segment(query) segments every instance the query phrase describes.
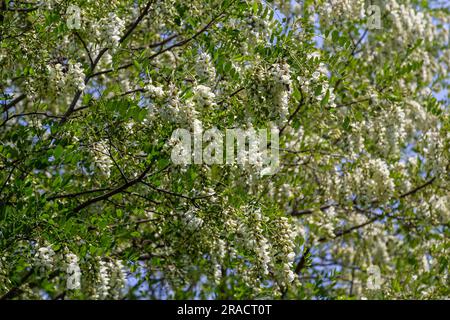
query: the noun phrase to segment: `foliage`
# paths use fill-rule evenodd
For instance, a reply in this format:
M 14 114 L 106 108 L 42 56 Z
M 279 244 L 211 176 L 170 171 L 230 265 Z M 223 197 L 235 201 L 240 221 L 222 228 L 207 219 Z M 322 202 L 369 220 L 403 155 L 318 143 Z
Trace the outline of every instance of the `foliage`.
M 393 0 L 375 2 L 381 9 L 381 28 L 369 28 L 368 2 L 357 0 L 254 1 L 250 0 L 132 1 L 51 0 L 36 4 L 0 0 L 0 80 L 2 116 L 0 122 L 0 295 L 4 298 L 132 299 L 189 298 L 385 299 L 406 298 L 448 298 L 449 209 L 449 146 L 448 69 L 450 64 L 449 35 L 449 10 L 435 5 L 433 1 Z M 205 128 L 267 128 L 274 125 L 280 129 L 280 166 L 276 175 L 260 176 L 258 165 L 200 164 L 178 166 L 171 163 L 172 132 L 178 128 L 192 129 L 197 122 Z M 80 9 L 80 27 L 77 23 L 76 8 Z M 380 272 L 371 274 L 374 265 Z

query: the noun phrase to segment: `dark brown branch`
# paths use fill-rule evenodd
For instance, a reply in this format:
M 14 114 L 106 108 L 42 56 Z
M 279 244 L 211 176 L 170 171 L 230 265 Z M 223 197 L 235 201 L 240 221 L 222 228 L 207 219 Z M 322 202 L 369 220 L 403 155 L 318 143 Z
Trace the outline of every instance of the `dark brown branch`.
M 10 116 L 9 114 L 6 119 L 0 124 L 0 127 L 4 126 L 9 120 L 20 117 L 27 116 L 35 115 L 36 116 L 43 116 L 49 118 L 62 119 L 62 116 L 52 115 L 45 112 L 30 112 L 26 113 L 16 114 Z
M 316 208 L 309 208 L 311 209 L 297 210 L 291 213 L 292 216 L 299 216 L 311 214 L 315 211 L 317 210 Z M 317 209 L 321 211 L 324 211 L 329 208 L 333 206 L 335 204 L 325 204 L 327 205 L 323 205 L 320 207 Z
M 148 13 L 152 4 L 154 1 L 155 0 L 151 1 L 148 1 L 144 9 L 138 17 L 128 28 L 125 34 L 120 38 L 119 42 L 121 43 L 125 41 L 131 34 L 142 20 Z
M 398 198 L 404 198 L 417 192 L 426 187 L 430 185 L 435 181 L 436 177 L 434 177 L 432 178 L 423 184 L 399 196 L 401 197 Z
M 173 196 L 183 198 L 189 200 L 193 200 L 196 199 L 182 194 L 174 193 L 174 192 L 163 189 L 156 187 L 151 184 L 144 181 L 141 181 L 141 183 L 147 186 L 156 191 L 167 194 Z
M 368 29 L 365 29 L 363 33 L 357 42 L 354 46 L 351 52 L 351 55 L 354 55 L 357 49 L 363 40 L 366 36 L 368 32 Z
M 382 219 L 385 217 L 391 217 L 383 214 L 372 218 L 365 222 L 355 226 L 349 228 L 340 232 L 336 233 L 334 239 L 338 238 L 350 233 L 355 230 L 357 230 L 366 226 L 374 222 Z M 435 177 L 434 177 L 429 180 L 423 184 L 399 196 L 401 197 L 398 198 L 404 198 L 417 192 L 430 185 L 435 181 Z M 326 238 L 322 238 L 318 241 L 323 242 L 330 240 Z
M 112 72 L 121 70 L 126 69 L 134 65 L 132 64 L 134 63 L 128 63 L 114 69 L 110 69 L 99 71 L 93 74 L 92 75 L 91 77 L 93 78 L 101 75 L 110 73 Z
M 181 47 L 194 40 L 201 34 L 207 30 L 213 23 L 223 15 L 223 13 L 221 13 L 215 17 L 207 24 L 198 31 L 192 36 L 188 38 L 182 40 L 174 44 L 159 51 L 147 58 L 147 59 L 151 60 L 164 53 L 165 52 L 169 51 L 177 47 Z M 133 63 L 127 63 L 115 69 L 109 69 L 101 71 L 95 73 L 90 77 L 96 77 L 100 75 L 107 74 L 116 71 L 129 68 L 130 67 L 134 65 Z
M 148 12 L 153 1 L 149 1 L 143 11 L 135 21 L 128 29 L 126 33 L 120 38 L 119 42 L 121 43 L 126 40 L 127 37 L 130 36 L 139 23 Z M 73 99 L 68 109 L 63 116 L 61 122 L 62 123 L 66 122 L 67 120 L 74 111 L 77 103 L 83 91 L 77 90 Z M 88 83 L 96 74 L 92 74 L 99 62 L 102 56 L 107 52 L 109 48 L 103 48 L 99 53 L 93 62 L 90 69 L 90 74 L 86 76 L 84 82 L 86 86 Z
M 27 97 L 25 96 L 27 95 L 23 94 L 14 99 L 3 107 L 3 112 L 7 112 L 10 108 L 14 107 L 15 105 Z
M 179 35 L 177 34 L 175 34 L 157 43 L 154 43 L 148 46 L 151 48 L 155 48 L 161 46 L 163 46 L 172 40 L 178 37 Z
M 109 156 L 113 162 L 115 166 L 118 170 L 121 175 L 123 180 L 126 182 L 128 182 L 128 178 L 126 176 L 124 172 L 115 159 L 111 151 L 111 149 L 109 149 Z M 110 144 L 114 147 L 120 152 L 118 148 L 112 143 L 111 138 L 108 134 L 108 137 Z
M 306 261 L 308 256 L 310 252 L 310 249 L 311 248 L 307 247 L 304 252 L 302 256 L 296 266 L 295 271 L 295 272 L 297 275 L 300 274 L 303 269 L 306 265 Z
M 218 102 L 218 105 L 221 105 L 225 103 L 227 99 L 228 99 L 238 94 L 242 91 L 246 89 L 243 87 L 242 87 L 238 89 L 233 92 L 226 98 Z
M 344 107 L 349 106 L 363 102 L 371 101 L 370 100 L 370 98 L 366 98 L 366 99 L 357 100 L 346 103 L 340 104 L 335 106 L 337 107 L 334 108 L 340 108 Z
M 281 135 L 286 128 L 291 122 L 296 115 L 300 110 L 300 109 L 304 104 L 304 97 L 303 93 L 300 88 L 301 98 L 301 99 L 296 109 L 289 117 L 286 123 L 280 130 L 279 135 Z
M 434 177 L 432 178 L 421 185 L 407 192 L 400 195 L 398 199 L 402 199 L 415 193 L 430 185 L 434 182 L 436 178 Z M 316 210 L 318 209 L 315 208 L 308 208 L 310 209 L 298 210 L 294 211 L 290 214 L 293 216 L 299 216 L 311 214 Z M 336 204 L 325 204 L 318 208 L 321 212 L 333 206 L 338 205 Z M 371 201 L 371 204 L 375 204 L 380 200 L 376 199 L 375 199 Z
M 13 12 L 26 13 L 38 10 L 40 8 L 38 7 L 32 7 L 28 8 L 10 8 L 0 9 L 2 11 L 8 11 Z
M 86 43 L 79 34 L 79 33 L 75 31 L 74 33 L 77 38 L 79 39 L 83 46 L 88 56 L 90 63 L 91 70 L 92 68 L 93 70 L 94 62 L 92 58 L 91 54 L 88 48 Z
M 105 191 L 112 190 L 109 188 L 103 188 L 99 189 L 89 190 L 85 191 L 76 193 L 57 195 L 53 196 L 47 198 L 47 200 L 52 200 L 64 198 L 74 198 L 78 196 L 87 194 Z
M 33 270 L 31 269 L 23 276 L 18 285 L 10 289 L 7 293 L 0 297 L 0 300 L 6 300 L 11 299 L 19 295 L 22 291 L 20 288 L 31 276 L 33 274 Z
M 139 92 L 142 93 L 146 91 L 142 88 L 140 88 L 138 89 L 130 90 L 125 92 L 121 94 L 120 95 L 120 96 L 124 96 L 135 93 Z
M 202 28 L 196 32 L 193 36 L 190 37 L 180 41 L 150 56 L 149 59 L 151 60 L 165 52 L 169 51 L 177 47 L 181 47 L 196 39 L 197 37 L 207 30 L 208 30 L 211 25 L 223 15 L 223 12 L 216 16 L 208 23 Z
M 380 220 L 385 216 L 383 215 L 379 215 L 363 223 L 354 226 L 339 232 L 335 234 L 335 236 L 331 239 L 335 239 L 341 237 L 354 231 L 364 227 L 376 221 Z M 324 237 L 319 239 L 319 242 L 324 242 L 330 240 L 329 238 Z
M 14 171 L 16 168 L 14 165 L 13 167 L 8 175 L 8 176 L 4 182 L 1 188 L 0 189 L 0 196 L 3 192 L 3 191 L 8 183 L 12 176 Z
M 117 188 L 111 191 L 97 197 L 91 199 L 79 205 L 73 209 L 72 214 L 76 213 L 89 206 L 95 203 L 100 201 L 105 200 L 125 190 L 141 181 L 141 180 L 145 178 L 146 174 L 151 170 L 152 166 L 150 164 L 138 177 L 123 184 Z

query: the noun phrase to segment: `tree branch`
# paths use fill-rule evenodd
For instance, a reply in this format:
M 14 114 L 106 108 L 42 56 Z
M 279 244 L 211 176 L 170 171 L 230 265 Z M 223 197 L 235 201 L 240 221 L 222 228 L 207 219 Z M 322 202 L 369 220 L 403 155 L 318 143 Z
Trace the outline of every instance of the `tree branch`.
M 111 188 L 101 188 L 99 189 L 89 190 L 81 192 L 68 194 L 64 194 L 52 196 L 47 198 L 47 200 L 52 200 L 64 198 L 74 198 L 78 196 L 87 194 L 94 193 L 98 192 L 111 190 Z
M 93 60 L 90 52 L 85 41 L 83 40 L 77 31 L 74 32 L 74 33 L 77 38 L 79 39 L 83 46 L 88 56 L 90 63 L 90 67 L 92 70 L 94 66 L 94 62 Z
M 307 256 L 308 256 L 310 252 L 310 248 L 308 247 L 307 247 L 304 252 L 302 256 L 296 266 L 295 271 L 296 274 L 300 274 L 303 269 L 306 265 Z
M 151 5 L 155 0 L 153 0 L 148 2 L 144 10 L 135 21 L 135 22 L 131 24 L 126 33 L 120 38 L 119 42 L 121 43 L 126 40 L 127 37 L 130 36 L 144 16 L 149 12 Z M 93 62 L 91 66 L 89 74 L 85 77 L 84 82 L 86 86 L 90 80 L 96 75 L 92 74 L 99 62 L 102 56 L 107 52 L 109 48 L 103 48 L 99 53 Z M 78 90 L 75 95 L 68 109 L 63 116 L 61 120 L 61 124 L 67 121 L 67 120 L 74 111 L 77 103 L 83 91 Z
M 21 101 L 26 98 L 26 96 L 25 94 L 21 94 L 21 95 L 14 99 L 9 103 L 4 106 L 3 108 L 3 112 L 7 112 L 10 108 L 14 107 L 15 105 Z
M 223 12 L 222 12 L 216 16 L 207 24 L 198 31 L 192 36 L 188 38 L 182 40 L 174 44 L 159 51 L 147 58 L 145 58 L 151 60 L 153 59 L 160 55 L 177 47 L 181 47 L 185 45 L 195 39 L 201 34 L 207 30 L 213 23 L 223 15 Z M 119 70 L 126 69 L 134 65 L 133 63 L 127 63 L 115 69 L 109 69 L 97 72 L 92 75 L 92 77 L 94 77 L 105 74 L 113 72 Z
M 111 190 L 111 191 L 97 197 L 90 199 L 74 208 L 69 216 L 70 216 L 95 203 L 100 201 L 105 200 L 119 193 L 140 182 L 145 178 L 147 174 L 151 169 L 152 165 L 150 164 L 138 177 L 123 184 L 115 189 Z M 154 175 L 160 172 L 165 170 L 170 165 L 166 165 L 163 169 L 156 171 L 150 175 Z

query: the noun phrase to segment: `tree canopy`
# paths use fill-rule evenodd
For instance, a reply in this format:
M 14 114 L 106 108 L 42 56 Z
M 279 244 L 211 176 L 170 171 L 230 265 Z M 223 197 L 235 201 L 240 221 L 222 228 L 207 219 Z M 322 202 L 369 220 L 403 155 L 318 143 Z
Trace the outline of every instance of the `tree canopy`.
M 449 8 L 439 1 L 403 0 L 304 0 L 300 1 L 266 0 L 164 0 L 103 1 L 81 0 L 15 1 L 1 0 L 0 11 L 0 297 L 4 299 L 226 299 L 263 298 L 286 299 L 421 299 L 448 298 L 450 197 L 449 172 L 450 127 L 449 114 Z M 271 174 L 261 174 L 263 160 L 257 148 L 243 153 L 254 161 L 174 164 L 172 151 L 177 142 L 172 133 L 180 128 L 192 132 L 200 128 L 220 131 L 270 129 L 277 136 L 278 168 Z

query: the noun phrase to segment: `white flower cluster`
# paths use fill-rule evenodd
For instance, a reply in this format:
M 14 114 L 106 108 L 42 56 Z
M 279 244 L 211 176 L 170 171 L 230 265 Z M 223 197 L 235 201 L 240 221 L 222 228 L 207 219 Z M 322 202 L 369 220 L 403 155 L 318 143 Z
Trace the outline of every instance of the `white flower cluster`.
M 273 64 L 270 72 L 271 76 L 274 81 L 274 85 L 271 89 L 271 93 L 273 96 L 274 102 L 278 110 L 282 121 L 286 120 L 288 116 L 289 112 L 289 102 L 290 96 L 292 92 L 292 82 L 290 74 L 290 69 L 288 63 L 284 63 L 280 64 Z
M 331 238 L 335 237 L 334 227 L 336 218 L 336 211 L 335 209 L 332 205 L 331 207 L 324 211 L 320 211 L 320 217 L 321 215 L 323 217 L 321 226 L 320 224 L 321 231 L 323 231 L 326 237 Z
M 426 111 L 417 101 L 410 99 L 405 101 L 407 102 L 406 103 L 408 119 L 414 119 L 415 121 L 411 121 L 406 124 L 410 124 L 409 128 L 413 133 L 414 131 L 412 130 L 418 129 L 423 131 L 427 131 L 429 123 L 428 119 L 429 117 Z
M 121 289 L 125 286 L 126 280 L 126 276 L 123 264 L 121 260 L 116 260 L 104 261 L 99 261 L 99 266 L 97 282 L 96 290 L 95 299 L 106 299 L 108 298 L 117 299 L 120 297 Z
M 400 148 L 402 143 L 404 142 L 407 135 L 406 128 L 407 118 L 406 120 L 406 115 L 402 107 L 398 106 L 395 106 L 391 113 L 386 113 L 385 117 L 386 121 L 385 124 L 392 124 L 386 129 L 383 128 L 383 133 L 385 136 L 385 140 L 389 143 L 390 147 L 385 149 L 392 153 L 396 153 L 400 152 Z
M 335 100 L 335 95 L 332 88 L 329 85 L 328 79 L 329 71 L 326 65 L 321 61 L 318 66 L 316 71 L 311 74 L 310 78 L 303 79 L 300 77 L 297 78 L 304 92 L 305 93 L 315 98 L 317 102 L 321 102 L 325 97 L 328 93 L 328 106 L 332 108 L 336 107 Z M 315 60 L 316 58 L 320 58 L 320 53 L 315 52 L 308 55 L 308 60 Z M 320 94 L 316 95 L 315 93 L 317 86 L 321 86 L 321 90 Z
M 81 270 L 78 264 L 78 257 L 74 254 L 70 253 L 66 255 L 66 261 L 67 265 L 66 269 L 67 277 L 66 288 L 69 290 L 75 290 L 80 288 L 81 286 Z
M 378 141 L 376 146 L 377 152 L 387 158 L 388 157 L 395 154 L 399 156 L 406 141 L 413 138 L 417 129 L 426 131 L 430 124 L 430 121 L 421 121 L 421 119 L 429 118 L 422 107 L 418 103 L 411 101 L 404 104 L 387 104 L 383 99 L 376 104 L 383 106 L 383 111 L 372 117 L 350 124 L 353 134 L 348 137 L 348 152 L 350 160 L 356 160 L 362 155 L 367 155 L 365 148 L 365 141 L 375 139 Z
M 446 195 L 444 196 L 440 196 L 434 195 L 430 198 L 430 202 L 435 212 L 437 212 L 441 218 L 442 222 L 447 224 L 450 220 L 450 196 Z
M 188 229 L 193 231 L 198 229 L 202 226 L 204 222 L 202 218 L 196 216 L 196 214 L 195 210 L 191 209 L 192 210 L 189 210 L 183 214 L 182 218 L 186 225 Z
M 372 253 L 372 261 L 380 265 L 388 265 L 391 260 L 391 256 L 390 251 L 388 246 L 388 242 L 391 238 L 392 237 L 388 237 L 384 234 L 377 237 L 376 237 L 372 240 L 375 245 L 374 251 Z
M 65 76 L 62 65 L 58 63 L 58 64 L 53 65 L 48 65 L 47 68 L 48 69 L 51 82 L 55 83 L 57 88 L 60 90 L 65 86 Z
M 319 11 L 322 19 L 326 19 L 332 21 L 332 17 L 338 16 L 343 18 L 347 20 L 352 19 L 357 19 L 363 16 L 365 11 L 364 10 L 365 0 L 328 0 L 330 1 L 325 1 L 323 6 Z
M 203 85 L 198 85 L 193 89 L 195 101 L 200 104 L 201 108 L 202 107 L 212 106 L 216 104 L 214 103 L 215 95 L 212 91 L 210 87 Z
M 99 283 L 96 289 L 96 299 L 103 299 L 107 298 L 110 289 L 109 284 L 110 278 L 108 270 L 108 263 L 104 261 L 100 261 L 99 263 L 98 276 L 98 283 Z
M 106 140 L 102 140 L 97 142 L 93 143 L 92 151 L 94 158 L 94 160 L 96 164 L 104 175 L 108 177 L 110 176 L 111 167 L 113 166 L 113 162 L 110 156 L 109 151 Z
M 120 296 L 122 289 L 126 286 L 127 278 L 126 270 L 124 265 L 122 261 L 120 260 L 115 260 L 114 263 L 114 272 L 112 273 L 112 277 L 113 299 L 118 299 Z
M 104 40 L 110 45 L 114 48 L 118 46 L 122 34 L 125 28 L 125 21 L 118 17 L 115 13 L 112 12 L 108 14 L 108 18 L 101 19 L 101 24 L 103 27 L 103 32 Z
M 222 276 L 222 262 L 223 264 L 225 259 L 226 253 L 226 244 L 224 240 L 220 239 L 219 238 L 215 244 L 215 251 L 216 252 L 212 253 L 213 257 L 212 261 L 213 263 L 214 279 L 217 285 L 218 284 L 219 284 L 221 280 Z
M 385 198 L 390 195 L 394 191 L 395 185 L 393 180 L 390 176 L 390 170 L 388 166 L 384 160 L 380 159 L 369 159 L 367 166 L 371 173 L 371 179 L 368 180 L 367 183 L 370 190 L 381 198 Z
M 146 85 L 144 89 L 147 93 L 148 92 L 149 97 L 153 99 L 160 99 L 164 97 L 166 95 L 162 86 L 154 86 L 154 85 L 150 83 Z
M 261 148 L 266 146 L 262 146 L 260 141 L 258 139 L 251 144 L 248 151 L 243 152 L 241 153 L 245 155 L 240 159 L 242 155 L 238 153 L 238 160 L 237 158 L 238 163 L 248 160 L 248 164 L 254 169 L 257 171 L 259 171 L 263 168 L 265 160 L 265 155 Z M 245 168 L 248 169 L 250 168 Z
M 292 83 L 290 67 L 286 62 L 272 64 L 268 67 L 258 64 L 245 69 L 249 72 L 249 76 L 253 79 L 250 91 L 252 100 L 255 103 L 251 111 L 251 112 L 256 114 L 263 113 L 267 115 L 270 119 L 276 121 L 281 124 L 287 120 L 289 113 L 289 104 L 292 91 Z
M 422 154 L 427 160 L 424 164 L 425 169 L 434 171 L 436 176 L 442 176 L 444 180 L 448 178 L 449 173 L 448 166 L 448 160 L 446 156 L 446 152 L 448 152 L 448 143 L 446 143 L 450 136 L 449 132 L 443 131 L 441 135 L 440 129 L 434 128 L 424 134 L 423 138 L 418 142 L 418 146 L 422 148 L 423 151 Z
M 188 124 L 192 124 L 193 120 L 197 119 L 198 113 L 196 109 L 195 110 L 196 105 L 192 99 L 183 100 L 180 96 L 180 93 L 176 85 L 172 84 L 169 84 L 168 89 L 164 94 L 168 97 L 164 106 L 157 106 L 151 102 L 149 105 L 150 113 L 151 117 L 161 116 L 163 119 L 167 121 L 185 125 Z M 160 92 L 160 89 L 152 89 L 155 91 Z
M 206 78 L 211 81 L 215 79 L 216 77 L 216 71 L 211 59 L 210 55 L 204 52 L 202 52 L 198 58 L 195 68 L 197 75 L 202 78 Z
M 269 274 L 269 265 L 271 261 L 270 251 L 271 247 L 270 243 L 268 241 L 265 237 L 261 237 L 257 243 L 256 252 L 258 256 L 264 274 L 267 275 Z
M 250 15 L 243 21 L 247 24 L 244 26 L 239 26 L 239 30 L 249 30 L 249 35 L 248 40 L 250 45 L 255 44 L 264 43 L 269 38 L 270 34 L 270 29 L 274 22 L 273 20 L 270 20 L 270 14 L 263 17 L 260 15 Z
M 37 251 L 34 258 L 35 260 L 35 266 L 43 273 L 49 270 L 53 267 L 54 263 L 54 259 L 55 253 L 53 249 L 49 246 L 45 246 L 47 247 L 40 247 Z
M 54 83 L 59 90 L 63 90 L 64 87 L 67 86 L 73 87 L 78 90 L 83 91 L 85 88 L 85 76 L 82 67 L 81 63 L 74 63 L 76 64 L 69 63 L 68 70 L 67 72 L 64 71 L 64 67 L 61 64 L 57 63 L 58 64 L 46 66 L 49 72 L 50 81 Z
M 391 176 L 392 165 L 388 165 L 383 158 L 367 158 L 359 165 L 350 171 L 343 174 L 337 174 L 329 182 L 339 186 L 340 187 L 335 187 L 333 192 L 336 193 L 336 197 L 343 197 L 350 198 L 355 194 L 362 194 L 370 200 L 376 199 L 380 200 L 386 200 L 393 196 L 396 189 L 396 186 L 394 180 Z
M 93 20 L 89 21 L 88 25 L 91 33 L 93 37 L 98 42 L 90 44 L 90 51 L 96 56 L 103 47 L 108 46 L 113 53 L 116 47 L 117 48 L 122 35 L 125 29 L 125 21 L 119 17 L 114 12 L 110 12 L 107 16 L 98 20 Z
M 412 5 L 400 4 L 395 0 L 386 1 L 386 8 L 390 13 L 392 17 L 395 30 L 394 32 L 397 36 L 397 41 L 400 43 L 406 43 L 411 40 L 411 36 L 414 39 L 424 39 L 430 42 L 434 40 L 436 28 L 431 17 L 425 14 L 421 11 L 416 11 Z
M 271 244 L 263 233 L 261 223 L 267 219 L 261 214 L 261 210 L 259 208 L 253 209 L 248 208 L 246 210 L 252 224 L 247 231 L 242 224 L 241 229 L 242 227 L 241 233 L 245 235 L 245 239 L 247 248 L 254 251 L 258 260 L 260 268 L 261 268 L 264 275 L 268 275 L 271 265 L 272 260 L 271 255 Z
M 58 4 L 57 0 L 48 0 L 44 1 L 39 1 L 40 3 L 43 7 L 44 8 L 48 10 L 53 10 L 55 5 Z
M 223 260 L 225 258 L 226 254 L 226 244 L 224 240 L 220 239 L 217 242 L 217 256 L 221 259 Z
M 214 280 L 216 284 L 219 284 L 222 278 L 222 266 L 220 265 L 221 264 L 215 263 L 213 267 L 214 267 Z
M 67 77 L 69 83 L 82 92 L 85 88 L 85 76 L 82 67 L 80 63 L 76 63 L 74 64 L 69 64 L 69 68 Z
M 104 68 L 112 68 L 113 60 L 113 59 L 112 55 L 108 52 L 107 52 L 105 53 L 104 53 L 100 60 L 100 66 L 102 66 Z
M 282 258 L 284 262 L 282 267 L 283 279 L 285 279 L 283 284 L 286 285 L 293 282 L 296 278 L 296 276 L 292 269 L 293 267 L 293 262 L 295 258 L 295 251 L 294 253 L 295 245 L 294 240 L 297 235 L 291 225 L 287 217 L 280 217 L 278 221 L 276 221 L 279 228 L 279 232 L 277 238 L 277 244 L 282 247 L 281 253 L 284 257 Z

